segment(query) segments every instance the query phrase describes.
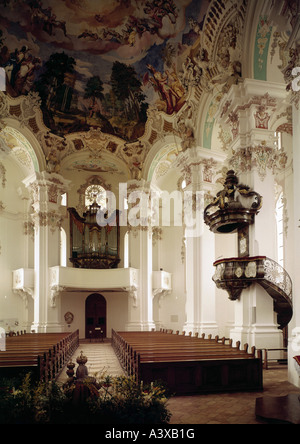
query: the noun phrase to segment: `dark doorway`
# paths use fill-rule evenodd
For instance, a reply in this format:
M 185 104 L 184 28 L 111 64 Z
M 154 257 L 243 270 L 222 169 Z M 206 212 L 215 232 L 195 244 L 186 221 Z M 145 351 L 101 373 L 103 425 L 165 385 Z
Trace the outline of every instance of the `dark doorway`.
M 100 340 L 102 337 L 106 338 L 106 333 L 107 325 L 106 327 L 107 315 L 107 304 L 105 299 L 102 295 L 98 294 L 91 294 L 86 300 L 86 338 L 93 339 L 99 338 Z

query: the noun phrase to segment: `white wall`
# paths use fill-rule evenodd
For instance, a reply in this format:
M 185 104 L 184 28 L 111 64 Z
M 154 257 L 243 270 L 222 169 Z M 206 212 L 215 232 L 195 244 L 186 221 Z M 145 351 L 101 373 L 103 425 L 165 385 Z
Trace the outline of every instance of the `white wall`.
M 182 227 L 164 227 L 163 230 L 162 240 L 160 242 L 160 256 L 159 263 L 157 263 L 157 271 L 161 269 L 172 274 L 172 293 L 161 298 L 160 303 L 161 308 L 160 313 L 161 321 L 164 328 L 182 331 L 183 326 L 186 321 L 185 306 L 186 299 L 185 292 L 185 266 L 181 260 L 181 251 L 182 247 L 183 231 Z
M 61 313 L 62 317 L 61 321 L 65 326 L 65 331 L 75 331 L 79 328 L 79 335 L 80 339 L 85 339 L 85 302 L 90 293 L 76 292 L 65 292 L 60 295 L 61 301 Z M 107 302 L 107 337 L 111 338 L 111 330 L 121 331 L 125 331 L 125 326 L 128 321 L 128 297 L 127 293 L 104 293 L 103 295 Z M 74 320 L 70 327 L 64 322 L 64 316 L 67 312 L 71 312 L 74 316 Z

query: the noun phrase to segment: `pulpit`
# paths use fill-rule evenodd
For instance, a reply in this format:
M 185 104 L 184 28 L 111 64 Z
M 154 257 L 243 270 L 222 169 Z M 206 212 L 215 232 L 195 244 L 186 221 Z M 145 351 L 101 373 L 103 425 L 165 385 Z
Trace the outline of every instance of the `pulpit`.
M 109 218 L 109 225 L 98 224 L 97 219 L 97 215 L 101 208 L 95 201 L 88 209 L 86 213 L 81 217 L 74 208 L 69 208 L 70 220 L 70 245 L 71 255 L 70 260 L 74 268 L 97 269 L 112 269 L 117 268 L 120 261 L 119 249 L 120 245 L 119 214 L 117 211 L 114 216 Z

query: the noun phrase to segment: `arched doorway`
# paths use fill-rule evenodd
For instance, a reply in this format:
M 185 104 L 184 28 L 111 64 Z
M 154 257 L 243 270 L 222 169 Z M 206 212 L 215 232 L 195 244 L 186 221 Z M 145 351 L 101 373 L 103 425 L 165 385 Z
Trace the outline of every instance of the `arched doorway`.
M 107 306 L 106 299 L 102 295 L 95 293 L 97 294 L 91 294 L 86 300 L 86 307 L 85 305 L 86 313 L 86 338 L 97 338 L 101 337 L 101 331 L 103 331 L 103 337 L 106 338 L 107 318 Z

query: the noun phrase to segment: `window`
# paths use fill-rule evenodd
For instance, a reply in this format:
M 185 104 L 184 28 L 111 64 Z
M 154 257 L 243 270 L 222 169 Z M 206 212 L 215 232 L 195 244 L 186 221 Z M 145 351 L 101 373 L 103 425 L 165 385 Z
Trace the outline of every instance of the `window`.
M 88 207 L 92 205 L 92 204 L 96 202 L 102 208 L 106 208 L 106 192 L 104 188 L 100 185 L 91 185 L 86 188 L 85 195 L 85 206 Z
M 282 148 L 282 133 L 280 132 L 276 132 L 274 133 L 275 139 L 275 148 L 279 150 L 283 149 Z
M 63 206 L 67 207 L 67 193 L 66 193 L 62 195 L 61 206 Z
M 278 199 L 276 206 L 276 214 L 277 236 L 277 261 L 283 268 L 284 264 L 284 212 L 283 193 L 281 193 Z

